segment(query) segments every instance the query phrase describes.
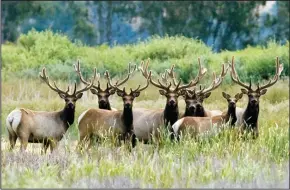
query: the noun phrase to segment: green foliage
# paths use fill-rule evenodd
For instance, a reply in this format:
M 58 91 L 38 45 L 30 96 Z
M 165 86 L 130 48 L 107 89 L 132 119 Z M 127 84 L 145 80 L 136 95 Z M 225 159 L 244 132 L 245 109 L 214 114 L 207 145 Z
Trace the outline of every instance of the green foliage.
M 34 29 L 27 34 L 20 36 L 16 44 L 7 43 L 2 46 L 3 79 L 5 80 L 12 76 L 32 78 L 37 78 L 42 67 L 45 66 L 50 69 L 56 79 L 64 79 L 69 73 L 71 80 L 78 80 L 74 74 L 72 65 L 79 59 L 81 61 L 83 73 L 87 76 L 91 73 L 93 67 L 97 67 L 97 69 L 103 76 L 104 70 L 109 70 L 112 76 L 119 76 L 125 74 L 129 62 L 140 64 L 141 60 L 151 59 L 150 68 L 155 73 L 161 73 L 172 64 L 176 64 L 176 71 L 178 76 L 185 82 L 196 75 L 198 66 L 197 58 L 201 57 L 201 64 L 208 69 L 208 73 L 205 77 L 206 82 L 210 78 L 213 71 L 219 73 L 221 69 L 221 64 L 230 61 L 232 56 L 235 56 L 236 68 L 240 76 L 241 80 L 247 80 L 250 76 L 254 81 L 271 78 L 275 72 L 275 57 L 278 56 L 284 65 L 284 70 L 282 74 L 288 76 L 289 70 L 289 42 L 284 45 L 279 45 L 273 41 L 269 41 L 267 46 L 247 47 L 246 49 L 233 52 L 228 51 L 224 51 L 220 53 L 213 53 L 210 48 L 200 41 L 182 36 L 170 37 L 164 37 L 154 36 L 146 42 L 141 42 L 133 45 L 115 46 L 111 48 L 105 45 L 94 47 L 87 47 L 78 42 L 72 43 L 68 37 L 60 33 L 54 33 L 49 30 L 42 32 L 37 32 Z M 231 81 L 227 78 L 226 82 Z

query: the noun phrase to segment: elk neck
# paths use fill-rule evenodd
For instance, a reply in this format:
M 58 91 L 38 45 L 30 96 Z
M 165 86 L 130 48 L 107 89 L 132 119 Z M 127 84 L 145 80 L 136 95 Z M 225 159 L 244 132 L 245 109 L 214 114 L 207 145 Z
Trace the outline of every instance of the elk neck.
M 167 103 L 164 111 L 164 120 L 165 126 L 169 126 L 168 125 L 169 122 L 171 126 L 178 120 L 179 113 L 178 109 L 178 105 L 177 102 L 175 106 L 169 106 Z
M 67 130 L 70 124 L 71 126 L 74 122 L 75 111 L 75 107 L 73 108 L 66 107 L 60 112 L 60 116 L 61 120 L 65 123 L 67 128 L 66 128 Z
M 245 122 L 247 126 L 251 126 L 251 128 L 257 128 L 257 124 L 259 112 L 259 104 L 255 105 L 251 105 L 249 102 L 248 104 L 243 117 L 244 121 Z
M 122 118 L 125 128 L 125 134 L 129 134 L 127 133 L 131 134 L 133 127 L 132 128 L 133 124 L 133 116 L 132 105 L 130 108 L 126 108 L 124 107 L 123 111 Z
M 236 121 L 237 121 L 236 112 L 236 108 L 231 106 L 228 106 L 228 110 L 226 115 L 226 119 L 225 119 L 227 123 L 231 117 L 231 126 L 235 125 Z

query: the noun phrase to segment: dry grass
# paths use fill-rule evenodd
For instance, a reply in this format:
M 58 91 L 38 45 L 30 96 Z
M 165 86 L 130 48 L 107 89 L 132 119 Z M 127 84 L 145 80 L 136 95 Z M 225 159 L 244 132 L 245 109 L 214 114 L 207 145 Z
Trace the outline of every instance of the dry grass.
M 268 90 L 267 94 L 260 99 L 260 114 L 259 118 L 260 130 L 260 136 L 256 141 L 249 140 L 245 141 L 234 139 L 231 131 L 226 131 L 221 134 L 197 141 L 185 137 L 179 144 L 171 143 L 165 137 L 161 147 L 157 148 L 154 144 L 148 145 L 139 144 L 132 152 L 128 151 L 124 145 L 115 148 L 110 141 L 105 141 L 93 147 L 88 153 L 81 154 L 74 152 L 78 137 L 77 127 L 73 124 L 53 154 L 40 155 L 40 144 L 29 144 L 27 152 L 19 153 L 19 142 L 12 152 L 8 151 L 8 139 L 5 127 L 5 120 L 9 112 L 16 107 L 23 107 L 35 110 L 61 110 L 64 104 L 57 94 L 50 91 L 48 87 L 38 81 L 11 81 L 2 83 L 2 130 L 1 149 L 2 188 L 78 188 L 131 188 L 136 187 L 163 188 L 176 187 L 199 188 L 203 187 L 218 188 L 288 188 L 289 182 L 289 126 L 289 96 L 288 81 L 280 81 Z M 141 96 L 137 98 L 134 107 L 141 107 L 153 109 L 158 108 L 163 108 L 165 104 L 165 98 L 160 96 L 157 90 L 151 85 Z M 214 91 L 209 99 L 204 102 L 206 108 L 226 110 L 227 104 L 220 94 L 223 90 L 232 95 L 240 91 L 239 85 L 225 85 Z M 87 94 L 77 103 L 76 118 L 84 111 L 91 107 L 97 107 L 96 97 L 91 94 Z M 114 108 L 122 109 L 121 99 L 115 95 L 110 99 Z M 127 85 L 134 87 L 138 84 L 134 81 L 143 81 L 138 74 Z M 238 103 L 238 107 L 245 107 L 247 100 L 246 96 Z M 179 97 L 180 112 L 184 111 L 184 101 Z

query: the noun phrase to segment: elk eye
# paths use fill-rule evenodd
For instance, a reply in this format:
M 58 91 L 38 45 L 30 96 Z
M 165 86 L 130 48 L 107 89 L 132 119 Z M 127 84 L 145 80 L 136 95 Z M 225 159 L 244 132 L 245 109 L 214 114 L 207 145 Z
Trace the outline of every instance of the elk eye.
M 65 98 L 65 102 L 68 102 L 70 100 L 66 99 Z

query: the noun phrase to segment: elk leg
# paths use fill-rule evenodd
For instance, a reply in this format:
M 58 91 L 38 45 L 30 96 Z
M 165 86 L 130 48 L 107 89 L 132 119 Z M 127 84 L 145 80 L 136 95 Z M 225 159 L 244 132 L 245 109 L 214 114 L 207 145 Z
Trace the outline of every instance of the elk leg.
M 21 145 L 20 149 L 21 151 L 25 151 L 27 149 L 28 141 L 28 137 L 27 137 L 23 136 L 25 137 L 20 137 Z
M 47 150 L 49 146 L 49 141 L 47 140 L 46 139 L 43 143 L 43 147 L 42 154 L 46 154 Z
M 57 145 L 57 141 L 54 139 L 49 141 L 50 148 L 51 154 Z
M 18 137 L 17 137 L 16 133 L 12 132 L 8 132 L 9 134 L 10 147 L 9 150 L 12 150 L 14 148 Z

